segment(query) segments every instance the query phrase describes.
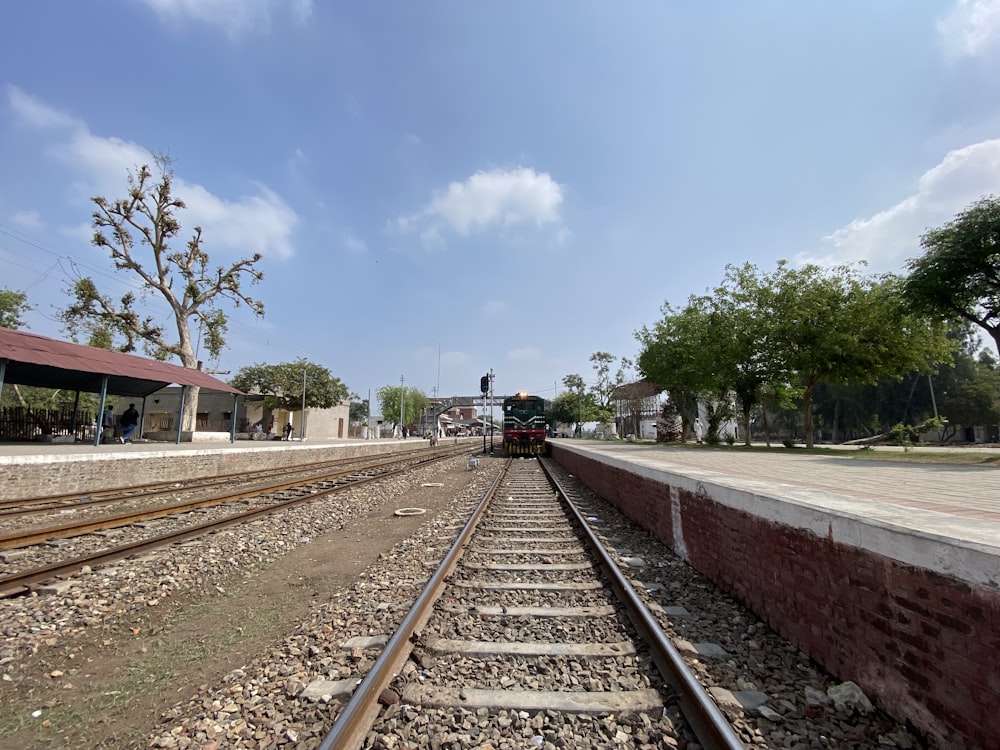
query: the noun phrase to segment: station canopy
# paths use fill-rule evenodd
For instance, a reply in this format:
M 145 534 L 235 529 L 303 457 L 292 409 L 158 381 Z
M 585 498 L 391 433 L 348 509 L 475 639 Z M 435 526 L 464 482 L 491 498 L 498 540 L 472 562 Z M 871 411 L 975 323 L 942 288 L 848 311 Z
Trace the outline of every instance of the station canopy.
M 168 385 L 195 386 L 209 390 L 240 394 L 239 390 L 202 371 L 142 357 L 62 341 L 18 330 L 0 328 L 0 361 L 5 361 L 2 382 L 14 384 L 93 393 L 101 393 L 104 376 L 108 377 L 107 393 L 118 396 L 144 397 Z

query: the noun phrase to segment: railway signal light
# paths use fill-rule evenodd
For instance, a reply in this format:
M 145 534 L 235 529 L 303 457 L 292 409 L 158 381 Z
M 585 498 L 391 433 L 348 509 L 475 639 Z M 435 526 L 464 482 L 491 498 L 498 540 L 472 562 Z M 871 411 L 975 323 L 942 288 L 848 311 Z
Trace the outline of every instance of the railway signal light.
M 481 379 L 481 393 L 485 395 L 489 392 L 489 375 L 484 375 Z

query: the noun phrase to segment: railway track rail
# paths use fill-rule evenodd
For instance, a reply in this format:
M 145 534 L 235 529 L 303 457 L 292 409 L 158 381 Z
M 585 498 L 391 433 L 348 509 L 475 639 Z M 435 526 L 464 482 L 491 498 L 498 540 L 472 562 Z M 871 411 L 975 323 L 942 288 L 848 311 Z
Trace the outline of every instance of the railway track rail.
M 444 449 L 431 454 L 421 451 L 337 470 L 317 476 L 314 471 L 298 479 L 246 490 L 132 512 L 40 529 L 34 529 L 0 536 L 0 549 L 16 549 L 44 543 L 51 546 L 54 541 L 128 526 L 132 527 L 161 519 L 174 519 L 174 527 L 160 534 L 141 527 L 139 539 L 111 547 L 101 542 L 101 549 L 66 559 L 57 546 L 51 549 L 58 560 L 0 576 L 0 598 L 26 593 L 39 584 L 76 572 L 87 566 L 93 567 L 199 536 L 230 526 L 248 522 L 367 483 L 407 471 L 455 455 L 455 449 Z M 192 510 L 225 507 L 225 514 L 207 521 L 191 523 Z M 250 501 L 251 507 L 241 510 L 233 510 L 234 503 Z
M 542 472 L 545 461 L 512 461 L 488 490 L 457 539 L 319 747 L 326 750 L 401 746 L 388 739 L 405 720 L 400 705 L 421 715 L 424 733 L 445 737 L 461 715 L 480 723 L 503 722 L 510 713 L 535 712 L 541 716 L 537 740 L 543 739 L 544 725 L 558 715 L 636 714 L 639 730 L 649 743 L 684 730 L 707 749 L 736 750 L 746 747 L 690 671 L 590 526 L 586 508 L 578 508 L 556 479 Z M 609 745 L 632 738 L 608 737 Z
M 208 492 L 221 488 L 231 489 L 235 485 L 250 487 L 255 483 L 261 483 L 262 488 L 274 483 L 275 478 L 290 476 L 299 479 L 311 475 L 318 478 L 357 466 L 371 464 L 372 458 L 362 456 L 299 464 L 283 468 L 272 468 L 256 472 L 241 472 L 176 481 L 167 481 L 122 487 L 100 488 L 48 496 L 0 500 L 0 522 L 31 515 L 55 514 L 68 510 L 77 511 L 136 500 L 145 502 L 158 497 L 176 497 L 187 493 Z M 427 457 L 427 448 L 392 453 L 394 458 Z M 451 448 L 445 447 L 436 452 L 450 452 Z

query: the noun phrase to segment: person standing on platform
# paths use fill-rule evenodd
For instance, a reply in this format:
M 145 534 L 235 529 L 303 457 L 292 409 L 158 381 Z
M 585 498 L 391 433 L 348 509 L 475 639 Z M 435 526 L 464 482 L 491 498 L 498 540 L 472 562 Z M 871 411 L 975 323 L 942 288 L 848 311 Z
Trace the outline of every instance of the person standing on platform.
M 129 407 L 121 416 L 120 421 L 122 428 L 122 433 L 119 439 L 121 443 L 131 443 L 139 418 L 139 414 L 133 402 Z
M 283 431 L 284 433 L 284 440 L 289 442 L 293 430 L 293 426 L 289 421 L 285 426 Z
M 113 406 L 107 405 L 102 417 L 102 442 L 112 442 L 115 437 L 115 424 Z

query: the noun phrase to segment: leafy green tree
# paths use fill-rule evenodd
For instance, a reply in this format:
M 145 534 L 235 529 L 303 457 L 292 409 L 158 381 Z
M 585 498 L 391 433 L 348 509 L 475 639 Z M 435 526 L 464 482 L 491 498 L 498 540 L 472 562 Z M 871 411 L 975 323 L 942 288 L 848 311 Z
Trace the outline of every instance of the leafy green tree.
M 430 398 L 419 389 L 402 386 L 391 386 L 387 385 L 378 389 L 376 393 L 384 421 L 395 426 L 402 426 L 400 422 L 402 416 L 406 426 L 414 425 L 419 421 L 422 410 L 430 407 Z M 405 408 L 401 416 L 401 405 L 405 400 Z
M 759 311 L 766 302 L 757 295 L 761 290 L 755 282 L 756 270 L 750 263 L 739 266 L 729 265 L 722 283 L 714 292 L 710 304 L 709 321 L 710 337 L 709 346 L 716 376 L 716 386 L 720 392 L 730 391 L 734 394 L 741 413 L 744 444 L 750 445 L 752 413 L 759 407 L 768 446 L 770 441 L 767 407 L 789 406 L 798 392 L 791 384 L 795 379 L 782 360 L 771 355 L 768 344 L 774 337 L 770 318 L 760 316 Z
M 574 374 L 563 377 L 563 384 L 567 390 L 555 398 L 550 404 L 548 411 L 549 422 L 553 426 L 557 423 L 574 425 L 574 436 L 582 436 L 582 425 L 587 422 L 600 421 L 606 414 L 597 402 L 593 392 L 589 392 L 581 375 Z
M 989 333 L 1000 353 L 1000 197 L 989 196 L 976 201 L 945 225 L 928 231 L 920 238 L 924 254 L 907 262 L 909 274 L 905 281 L 903 292 L 913 310 L 938 317 L 968 321 Z
M 135 352 L 140 345 L 150 355 L 162 361 L 176 356 L 184 367 L 197 368 L 199 364 L 190 325 L 197 320 L 206 350 L 216 359 L 224 348 L 228 317 L 217 305 L 224 300 L 239 308 L 244 303 L 257 317 L 264 317 L 264 304 L 248 295 L 243 288 L 245 280 L 254 285 L 264 277 L 255 266 L 262 257 L 258 252 L 227 267 L 209 267 L 210 258 L 202 246 L 202 229 L 196 226 L 184 249 L 173 249 L 170 242 L 182 231 L 176 213 L 186 205 L 172 194 L 173 175 L 166 158 L 157 157 L 158 179 L 146 164 L 129 174 L 127 197 L 113 201 L 99 196 L 92 199 L 97 208 L 93 215 L 93 244 L 108 251 L 116 269 L 137 278 L 142 288 L 141 296 L 157 295 L 169 306 L 176 338 L 169 334 L 162 320 L 140 312 L 137 295 L 130 291 L 117 300 L 104 294 L 90 277 L 76 278 L 68 291 L 73 301 L 60 314 L 70 336 L 89 335 L 91 343 L 104 344 L 124 352 Z M 197 412 L 198 388 L 192 388 L 185 402 L 183 428 L 192 430 Z
M 715 395 L 720 390 L 714 354 L 715 344 L 709 298 L 692 296 L 684 309 L 676 310 L 667 303 L 662 306 L 663 317 L 650 329 L 645 326 L 635 335 L 643 348 L 636 363 L 645 377 L 667 391 L 672 412 L 682 419 L 681 441 L 685 441 L 691 425 L 697 414 L 698 400 L 706 394 Z
M 350 406 L 349 419 L 352 424 L 367 424 L 369 413 L 369 400 L 360 398 L 357 394 L 350 395 Z
M 615 418 L 615 405 L 613 399 L 616 389 L 626 382 L 627 373 L 633 369 L 633 363 L 627 358 L 621 358 L 617 371 L 612 376 L 611 369 L 616 357 L 606 352 L 597 352 L 591 355 L 590 359 L 596 374 L 596 380 L 590 390 L 601 413 L 600 418 L 596 421 L 609 422 Z
M 942 326 L 912 313 L 903 305 L 900 278 L 893 276 L 863 277 L 856 268 L 844 266 L 827 270 L 811 265 L 792 270 L 783 260 L 772 274 L 761 274 L 752 265 L 728 269 L 726 280 L 713 297 L 691 297 L 686 308 L 678 312 L 664 305 L 664 317 L 652 330 L 644 328 L 637 335 L 644 348 L 638 366 L 649 379 L 667 389 L 680 415 L 693 414 L 699 396 L 721 402 L 726 391 L 735 390 L 744 403 L 745 423 L 753 400 L 781 402 L 799 388 L 806 445 L 814 444 L 812 396 L 819 383 L 874 383 L 883 377 L 898 378 L 914 370 L 926 373 L 933 364 L 947 359 L 951 348 Z
M 819 383 L 874 383 L 883 377 L 898 378 L 914 370 L 926 373 L 934 363 L 947 360 L 952 347 L 946 337 L 944 327 L 909 312 L 903 303 L 901 278 L 890 275 L 863 277 L 856 267 L 846 265 L 826 270 L 812 264 L 792 270 L 783 260 L 774 273 L 757 277 L 747 276 L 748 283 L 756 283 L 759 302 L 758 315 L 772 321 L 773 340 L 769 348 L 773 356 L 780 357 L 789 371 L 797 373 L 802 392 L 802 412 L 806 446 L 814 446 L 812 399 L 814 390 Z
M 349 391 L 346 385 L 323 366 L 301 358 L 293 362 L 274 365 L 258 364 L 242 368 L 229 383 L 243 392 L 264 395 L 264 409 L 301 410 L 303 402 L 303 387 L 305 387 L 305 404 L 307 408 L 330 408 L 342 403 L 349 397 Z
M 27 301 L 27 297 L 25 293 L 4 288 L 0 288 L 0 327 L 14 329 L 25 327 L 23 316 L 33 308 Z
M 957 352 L 953 368 L 944 368 L 935 379 L 935 389 L 938 395 L 938 409 L 948 422 L 949 437 L 954 436 L 959 427 L 970 427 L 1000 424 L 1000 371 L 995 360 L 985 351 L 979 352 L 978 357 L 967 350 Z

